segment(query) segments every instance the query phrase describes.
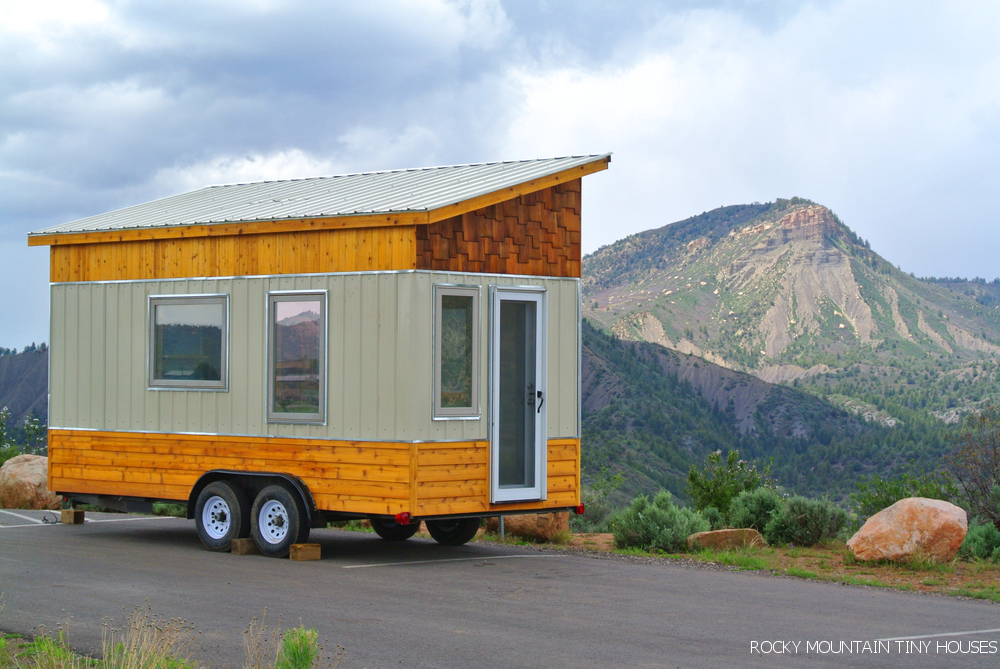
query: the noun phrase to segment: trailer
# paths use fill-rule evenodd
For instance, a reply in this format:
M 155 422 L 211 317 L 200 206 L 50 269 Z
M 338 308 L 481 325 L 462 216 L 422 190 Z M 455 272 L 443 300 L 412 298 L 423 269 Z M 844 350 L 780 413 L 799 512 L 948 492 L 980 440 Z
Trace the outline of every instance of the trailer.
M 583 509 L 580 505 L 581 365 L 581 178 L 609 167 L 610 154 L 574 157 L 440 167 L 213 186 L 29 233 L 28 244 L 50 246 L 49 488 L 75 503 L 91 503 L 127 511 L 149 511 L 154 501 L 184 502 L 205 547 L 228 551 L 235 539 L 251 537 L 264 555 L 281 556 L 330 521 L 365 517 L 384 540 L 407 540 L 423 521 L 434 540 L 457 545 L 471 540 L 484 516 Z

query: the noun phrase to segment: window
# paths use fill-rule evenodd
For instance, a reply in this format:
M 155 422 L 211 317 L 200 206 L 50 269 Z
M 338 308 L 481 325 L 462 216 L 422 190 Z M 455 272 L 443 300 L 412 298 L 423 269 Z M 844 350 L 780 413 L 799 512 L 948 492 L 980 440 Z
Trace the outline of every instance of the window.
M 323 423 L 325 419 L 325 403 L 326 293 L 298 293 L 270 293 L 268 297 L 268 408 L 267 417 L 270 422 L 290 422 Z
M 479 391 L 479 287 L 435 285 L 434 396 L 434 418 L 476 418 L 480 417 Z
M 187 295 L 183 296 L 149 296 L 150 334 L 149 387 L 159 389 L 226 390 L 228 378 L 228 295 L 212 295 L 198 296 Z

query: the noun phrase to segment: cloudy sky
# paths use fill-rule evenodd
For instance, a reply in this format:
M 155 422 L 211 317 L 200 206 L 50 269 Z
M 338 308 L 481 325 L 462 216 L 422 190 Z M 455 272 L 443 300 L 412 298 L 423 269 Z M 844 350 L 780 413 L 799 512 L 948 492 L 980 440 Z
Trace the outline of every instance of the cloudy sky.
M 611 169 L 585 180 L 584 251 L 722 205 L 802 196 L 827 205 L 887 259 L 918 275 L 999 276 L 998 201 L 1000 178 L 1000 4 L 992 0 L 815 0 L 676 0 L 672 2 L 581 0 L 395 0 L 321 3 L 244 0 L 237 2 L 0 0 L 0 347 L 47 340 L 47 248 L 26 248 L 26 232 L 210 184 L 385 169 L 614 151 Z

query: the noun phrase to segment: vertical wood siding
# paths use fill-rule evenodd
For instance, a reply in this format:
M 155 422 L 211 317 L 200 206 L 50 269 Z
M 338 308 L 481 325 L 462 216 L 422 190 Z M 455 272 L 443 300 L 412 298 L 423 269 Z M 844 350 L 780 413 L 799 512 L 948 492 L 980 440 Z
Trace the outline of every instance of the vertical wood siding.
M 478 210 L 416 228 L 416 267 L 420 269 L 564 277 L 581 277 L 581 180 L 577 179 Z
M 375 270 L 402 270 L 415 268 L 415 246 L 416 232 L 414 226 L 363 228 L 133 241 L 51 246 L 50 275 L 52 282 L 132 280 L 199 277 L 299 274 Z
M 578 281 L 449 273 L 404 272 L 379 274 L 352 274 L 53 285 L 52 294 L 51 396 L 50 424 L 58 428 L 312 438 L 381 441 L 470 441 L 487 439 L 489 284 L 546 286 L 548 310 L 548 437 L 578 437 Z M 327 390 L 327 425 L 266 424 L 266 293 L 275 290 L 328 290 Z M 229 391 L 147 390 L 148 330 L 147 297 L 154 294 L 229 294 Z M 435 283 L 480 285 L 480 393 L 483 414 L 479 420 L 431 420 L 433 287 Z

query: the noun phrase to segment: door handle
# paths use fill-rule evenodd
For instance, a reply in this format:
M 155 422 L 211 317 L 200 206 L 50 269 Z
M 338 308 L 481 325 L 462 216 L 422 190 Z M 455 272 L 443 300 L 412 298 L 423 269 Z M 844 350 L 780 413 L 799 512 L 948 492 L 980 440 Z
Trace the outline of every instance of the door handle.
M 539 401 L 537 409 L 537 413 L 540 413 L 542 406 L 544 402 L 543 392 L 539 390 L 538 392 L 537 390 L 537 397 Z

